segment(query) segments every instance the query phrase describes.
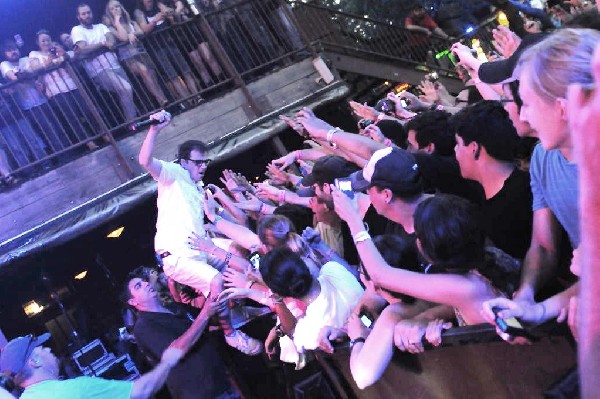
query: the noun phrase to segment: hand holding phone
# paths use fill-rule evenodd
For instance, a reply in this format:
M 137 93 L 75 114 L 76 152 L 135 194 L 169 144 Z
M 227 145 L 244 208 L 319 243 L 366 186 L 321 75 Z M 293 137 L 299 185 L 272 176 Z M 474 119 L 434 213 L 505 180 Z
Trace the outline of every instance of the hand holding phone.
M 494 321 L 498 328 L 504 333 L 509 335 L 513 337 L 525 337 L 529 339 L 530 335 L 516 318 L 512 317 L 504 319 L 498 315 L 503 309 L 499 307 L 495 306 L 491 309 L 495 316 Z
M 334 180 L 335 187 L 345 194 L 348 198 L 353 199 L 354 197 L 354 192 L 352 189 L 351 179 L 349 178 L 338 178 Z

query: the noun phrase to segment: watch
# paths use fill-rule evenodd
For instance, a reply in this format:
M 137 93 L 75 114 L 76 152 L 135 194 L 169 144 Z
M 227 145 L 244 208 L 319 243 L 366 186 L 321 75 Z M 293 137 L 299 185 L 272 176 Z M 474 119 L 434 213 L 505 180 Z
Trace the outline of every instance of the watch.
M 363 343 L 367 340 L 363 337 L 358 337 L 354 339 L 352 339 L 349 343 L 349 348 L 353 348 L 357 343 Z

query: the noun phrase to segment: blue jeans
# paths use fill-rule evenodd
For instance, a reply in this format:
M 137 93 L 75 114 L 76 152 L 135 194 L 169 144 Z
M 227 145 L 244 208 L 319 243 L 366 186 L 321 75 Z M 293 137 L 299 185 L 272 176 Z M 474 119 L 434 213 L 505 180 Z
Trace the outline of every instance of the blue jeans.
M 12 121 L 7 121 L 5 126 L 0 127 L 0 143 L 5 144 L 10 164 L 16 164 L 17 168 L 22 167 L 28 164 L 46 156 L 44 149 L 44 144 L 42 140 L 31 126 L 27 120 L 20 118 Z

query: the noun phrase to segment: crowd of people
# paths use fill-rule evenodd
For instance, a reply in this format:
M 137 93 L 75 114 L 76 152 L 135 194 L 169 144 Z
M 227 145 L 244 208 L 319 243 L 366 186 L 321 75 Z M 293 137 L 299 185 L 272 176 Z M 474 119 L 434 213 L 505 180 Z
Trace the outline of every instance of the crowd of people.
M 462 70 L 468 93 L 452 97 L 440 82 L 425 79 L 417 92 L 391 93 L 375 106 L 350 102 L 357 117 L 357 133 L 336 128 L 307 109 L 280 118 L 305 139 L 305 146 L 269 163 L 265 181 L 252 184 L 239 172 L 224 169 L 220 185 L 202 182 L 210 161 L 210 149 L 196 139 L 180 144 L 176 163 L 154 158 L 155 139 L 171 120 L 165 111 L 150 116 L 160 122 L 149 129 L 139 153 L 139 163 L 158 184 L 155 248 L 160 269 L 135 269 L 124 284 L 122 300 L 135 311 L 137 320 L 131 329 L 142 351 L 155 361 L 155 369 L 134 382 L 111 382 L 84 377 L 59 382 L 56 358 L 43 346 L 48 337 L 21 337 L 11 340 L 0 357 L 0 365 L 24 391 L 22 398 L 77 397 L 78 392 L 119 397 L 147 397 L 165 381 L 173 397 L 237 398 L 237 394 L 224 376 L 224 368 L 205 330 L 210 320 L 221 329 L 226 343 L 251 357 L 262 352 L 302 369 L 314 350 L 333 351 L 339 341 L 349 342 L 351 375 L 361 390 L 378 382 L 396 349 L 416 354 L 443 343 L 443 331 L 451 327 L 487 323 L 495 325 L 501 338 L 515 345 L 527 339 L 505 330 L 501 321 L 516 318 L 527 328 L 554 319 L 567 321 L 576 340 L 591 333 L 594 319 L 577 320 L 579 306 L 589 312 L 591 296 L 580 302 L 579 274 L 591 276 L 597 253 L 597 164 L 600 67 L 599 12 L 587 10 L 557 30 L 519 36 L 504 26 L 493 32 L 501 59 L 482 63 L 465 44 L 457 43 L 451 48 Z M 260 307 L 276 314 L 276 322 L 266 337 L 253 337 L 237 328 L 241 298 L 254 305 L 244 311 L 262 314 Z
M 0 138 L 0 186 L 13 186 L 24 177 L 51 168 L 50 161 L 39 165 L 41 159 L 51 156 L 58 162 L 69 158 L 58 155 L 83 142 L 91 151 L 99 147 L 102 123 L 110 130 L 137 118 L 176 102 L 182 110 L 197 105 L 202 99 L 200 92 L 225 81 L 232 76 L 226 76 L 222 62 L 217 59 L 195 15 L 213 13 L 208 23 L 237 71 L 242 73 L 304 46 L 279 2 L 247 3 L 237 6 L 238 1 L 219 2 L 210 0 L 199 2 L 193 13 L 188 3 L 180 0 L 139 0 L 130 12 L 117 0 L 107 1 L 103 16 L 96 16 L 89 5 L 81 3 L 73 12 L 78 23 L 69 31 L 53 35 L 43 28 L 35 34 L 36 50 L 22 55 L 24 42 L 8 38 L 1 43 L 3 60 L 0 66 L 3 83 L 0 93 Z M 33 163 L 38 165 L 36 170 L 20 172 Z

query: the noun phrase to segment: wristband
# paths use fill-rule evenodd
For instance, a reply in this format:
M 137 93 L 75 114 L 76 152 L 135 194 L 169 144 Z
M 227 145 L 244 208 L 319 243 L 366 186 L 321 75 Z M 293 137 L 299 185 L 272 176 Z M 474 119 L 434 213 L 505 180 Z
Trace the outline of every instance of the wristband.
M 264 212 L 265 204 L 266 203 L 262 202 L 258 211 L 261 214 L 265 214 Z
M 295 160 L 298 161 L 302 160 L 302 151 L 300 150 L 296 150 L 295 153 Z
M 279 190 L 278 195 L 278 202 L 281 204 L 285 203 L 285 190 Z
M 226 256 L 224 260 L 224 262 L 228 267 L 229 265 L 229 263 L 233 254 L 231 252 L 227 252 Z
M 253 283 L 254 285 L 256 281 L 253 280 L 249 280 L 246 284 L 246 288 L 249 289 L 251 289 L 253 285 Z
M 364 241 L 371 239 L 371 237 L 367 231 L 363 230 L 354 235 L 353 238 L 354 243 L 357 244 Z
M 218 221 L 223 219 L 222 216 L 218 215 L 216 215 L 212 223 L 215 225 L 216 225 Z
M 281 324 L 278 324 L 275 328 L 275 334 L 278 338 L 282 338 L 282 337 L 286 336 L 286 335 L 281 326 Z
M 349 347 L 352 348 L 357 344 L 359 343 L 363 343 L 367 340 L 363 337 L 357 337 L 349 342 Z
M 336 128 L 330 129 L 327 133 L 326 139 L 328 143 L 332 148 L 336 148 L 337 146 L 333 141 L 333 136 L 336 132 L 341 131 L 341 129 L 337 127 Z

